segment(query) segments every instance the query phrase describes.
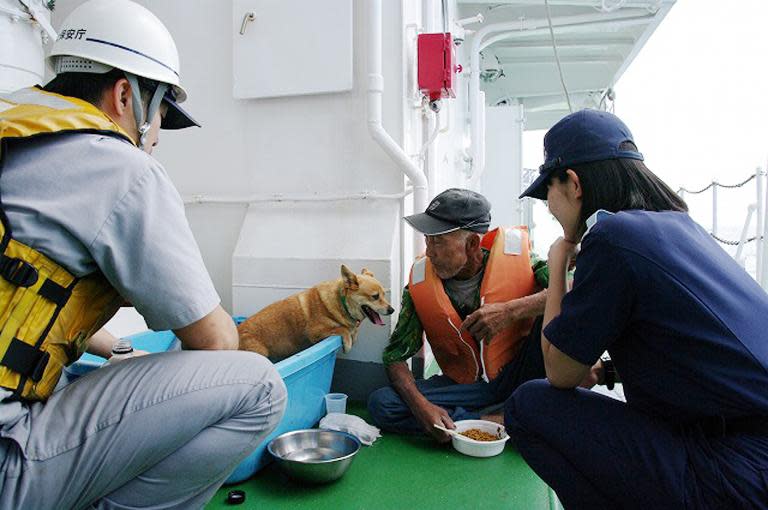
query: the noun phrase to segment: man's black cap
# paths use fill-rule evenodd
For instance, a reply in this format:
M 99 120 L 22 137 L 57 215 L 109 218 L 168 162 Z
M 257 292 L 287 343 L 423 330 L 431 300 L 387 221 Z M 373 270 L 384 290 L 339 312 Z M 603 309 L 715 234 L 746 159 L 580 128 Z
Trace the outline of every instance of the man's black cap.
M 462 229 L 483 234 L 487 232 L 490 226 L 491 216 L 490 212 L 491 206 L 490 202 L 482 195 L 473 191 L 465 189 L 452 188 L 441 193 L 432 200 L 424 213 L 415 214 L 404 218 L 414 229 L 426 235 L 439 235 Z

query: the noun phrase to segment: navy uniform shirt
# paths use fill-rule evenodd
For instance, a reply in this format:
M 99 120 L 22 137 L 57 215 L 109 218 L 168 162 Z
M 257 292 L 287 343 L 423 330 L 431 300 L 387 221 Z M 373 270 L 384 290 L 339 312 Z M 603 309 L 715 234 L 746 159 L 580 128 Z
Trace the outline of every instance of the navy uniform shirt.
M 625 211 L 614 214 L 601 212 L 600 218 L 584 237 L 577 261 L 573 289 L 563 298 L 561 314 L 550 322 L 543 332 L 548 340 L 565 354 L 586 365 L 592 365 L 605 350 L 609 351 L 623 382 L 628 403 L 644 412 L 676 421 L 687 421 L 706 416 L 768 416 L 768 296 L 750 276 L 699 226 L 686 213 L 668 212 Z

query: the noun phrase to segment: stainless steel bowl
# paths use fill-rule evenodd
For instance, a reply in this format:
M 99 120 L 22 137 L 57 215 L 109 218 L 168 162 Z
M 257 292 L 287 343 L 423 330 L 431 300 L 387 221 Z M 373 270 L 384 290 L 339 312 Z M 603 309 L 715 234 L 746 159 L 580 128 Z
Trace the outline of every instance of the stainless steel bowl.
M 291 478 L 312 483 L 327 483 L 338 479 L 345 473 L 361 446 L 360 441 L 354 436 L 344 432 L 316 429 L 308 429 L 284 433 L 271 441 L 268 446 L 268 450 L 275 458 L 281 469 Z

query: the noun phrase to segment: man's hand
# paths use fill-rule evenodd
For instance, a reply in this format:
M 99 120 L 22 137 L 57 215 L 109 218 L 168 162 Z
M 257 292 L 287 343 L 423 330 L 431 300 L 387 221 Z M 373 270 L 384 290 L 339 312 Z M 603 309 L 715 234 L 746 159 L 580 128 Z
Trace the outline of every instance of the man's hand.
M 426 433 L 432 437 L 437 441 L 441 443 L 449 442 L 451 438 L 450 435 L 434 427 L 434 424 L 438 424 L 446 428 L 454 429 L 455 425 L 445 409 L 429 402 L 426 402 L 414 409 L 414 415 Z
M 107 359 L 111 359 L 111 348 L 119 339 L 103 328 L 99 330 L 89 339 L 86 351 L 91 354 L 97 355 Z M 134 349 L 133 354 L 134 357 L 143 356 L 151 353 L 147 351 Z
M 112 356 L 111 355 L 109 359 L 110 359 L 112 364 L 121 362 L 135 358 L 151 354 L 150 352 L 142 350 L 133 350 L 132 355 L 131 357 L 123 358 L 119 358 L 119 359 Z
M 462 324 L 461 329 L 469 332 L 478 341 L 482 340 L 489 343 L 495 335 L 504 329 L 510 326 L 516 318 L 515 311 L 515 300 L 503 303 L 490 303 L 482 306 L 466 318 Z
M 87 344 L 86 351 L 88 353 L 108 359 L 111 357 L 111 351 L 112 347 L 119 339 L 103 328 L 101 328 L 90 337 Z
M 415 380 L 406 362 L 401 361 L 388 365 L 386 369 L 392 385 L 407 405 L 426 434 L 432 437 L 442 443 L 450 441 L 450 436 L 446 433 L 435 428 L 433 424 L 438 424 L 446 428 L 454 429 L 455 425 L 445 409 L 429 402 L 420 392 L 415 384 Z
M 514 321 L 540 316 L 544 313 L 547 291 L 543 290 L 535 294 L 501 303 L 491 303 L 482 305 L 479 309 L 467 316 L 462 324 L 461 328 L 471 333 L 476 340 L 490 343 L 493 338 L 503 330 L 511 326 Z

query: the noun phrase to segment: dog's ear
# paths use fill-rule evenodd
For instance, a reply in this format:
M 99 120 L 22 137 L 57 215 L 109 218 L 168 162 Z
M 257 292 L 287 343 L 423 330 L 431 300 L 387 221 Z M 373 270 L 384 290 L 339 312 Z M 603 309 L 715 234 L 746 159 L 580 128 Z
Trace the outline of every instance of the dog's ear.
M 359 283 L 355 274 L 346 266 L 343 263 L 341 266 L 341 273 L 345 287 L 351 290 L 357 290 L 359 287 Z
M 366 268 L 364 268 L 361 270 L 361 274 L 366 275 L 370 277 L 374 277 L 374 274 Z

